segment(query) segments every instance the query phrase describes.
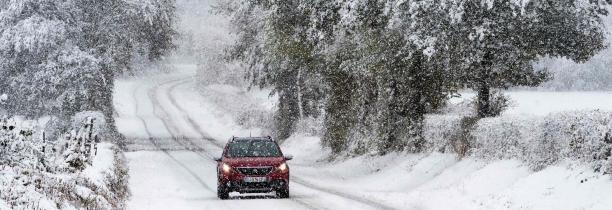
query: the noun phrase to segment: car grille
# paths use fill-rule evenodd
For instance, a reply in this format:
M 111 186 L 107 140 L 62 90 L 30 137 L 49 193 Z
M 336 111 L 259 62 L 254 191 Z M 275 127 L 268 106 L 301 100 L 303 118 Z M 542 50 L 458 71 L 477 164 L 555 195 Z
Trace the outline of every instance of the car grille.
M 243 168 L 237 168 L 238 171 L 244 175 L 253 176 L 260 176 L 269 174 L 272 170 L 272 167 L 245 167 Z

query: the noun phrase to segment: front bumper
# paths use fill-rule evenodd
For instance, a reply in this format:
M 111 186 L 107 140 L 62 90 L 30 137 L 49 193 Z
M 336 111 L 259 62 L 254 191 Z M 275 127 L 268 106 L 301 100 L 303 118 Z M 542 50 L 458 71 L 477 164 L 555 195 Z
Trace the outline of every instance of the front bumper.
M 265 182 L 250 183 L 242 181 L 230 181 L 225 183 L 225 187 L 231 192 L 248 193 L 265 193 L 279 190 L 286 189 L 288 185 L 288 180 L 282 179 L 278 179 L 274 180 L 269 180 Z
M 228 174 L 220 174 L 219 177 L 218 184 L 223 186 L 226 190 L 230 192 L 249 193 L 266 193 L 281 190 L 288 189 L 289 181 L 289 172 L 284 173 L 276 172 L 271 173 L 265 176 L 259 176 L 262 177 L 267 177 L 265 182 L 244 182 L 245 175 L 235 172 Z

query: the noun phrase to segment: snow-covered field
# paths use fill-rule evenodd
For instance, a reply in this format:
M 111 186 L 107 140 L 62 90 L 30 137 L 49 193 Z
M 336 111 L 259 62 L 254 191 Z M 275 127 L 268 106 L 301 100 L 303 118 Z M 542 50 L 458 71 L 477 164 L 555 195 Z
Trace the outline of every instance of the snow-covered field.
M 509 91 L 503 93 L 511 99 L 511 106 L 503 113 L 507 115 L 536 115 L 540 116 L 565 111 L 576 111 L 593 110 L 598 109 L 604 111 L 612 111 L 612 92 L 594 92 L 560 92 L 538 91 Z M 451 99 L 451 103 L 457 103 L 463 100 L 474 98 L 476 93 L 472 92 L 466 92 L 461 94 L 461 97 Z
M 235 122 L 236 113 L 245 108 L 242 103 L 248 102 L 257 109 L 271 109 L 273 99 L 266 100 L 261 92 L 250 93 L 226 86 L 209 86 L 203 91 L 197 88 L 193 79 L 195 66 L 177 65 L 177 72 L 133 80 L 128 79 L 118 82 L 115 102 L 118 112 L 117 123 L 121 132 L 134 141 L 129 147 L 134 151 L 127 153 L 130 169 L 130 183 L 133 196 L 128 205 L 130 209 L 369 209 L 612 209 L 612 180 L 609 175 L 594 173 L 592 168 L 577 162 L 565 161 L 536 172 L 531 170 L 527 164 L 515 159 L 494 161 L 475 158 L 468 158 L 458 161 L 454 154 L 416 154 L 393 153 L 385 156 L 363 156 L 326 162 L 329 152 L 321 148 L 318 137 L 295 135 L 282 145 L 284 152 L 295 155 L 295 159 L 289 163 L 292 171 L 291 200 L 276 199 L 270 195 L 245 196 L 233 194 L 233 198 L 242 198 L 223 201 L 216 199 L 216 171 L 212 157 L 220 154 L 220 146 L 231 136 L 259 135 L 260 129 L 244 129 Z M 559 111 L 594 109 L 610 109 L 612 103 L 606 103 L 608 93 L 582 93 L 517 92 L 511 93 L 515 106 L 504 115 L 541 115 L 544 110 L 548 113 Z M 568 94 L 577 101 L 562 101 Z

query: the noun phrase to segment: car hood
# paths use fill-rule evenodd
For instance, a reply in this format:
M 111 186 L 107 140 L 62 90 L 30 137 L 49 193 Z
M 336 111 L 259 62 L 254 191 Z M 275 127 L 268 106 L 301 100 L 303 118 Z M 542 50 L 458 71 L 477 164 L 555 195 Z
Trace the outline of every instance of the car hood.
M 231 166 L 232 167 L 254 167 L 267 166 L 271 166 L 275 167 L 285 162 L 285 159 L 282 157 L 255 157 L 233 158 L 229 158 L 225 157 L 227 158 L 223 158 L 223 162 Z

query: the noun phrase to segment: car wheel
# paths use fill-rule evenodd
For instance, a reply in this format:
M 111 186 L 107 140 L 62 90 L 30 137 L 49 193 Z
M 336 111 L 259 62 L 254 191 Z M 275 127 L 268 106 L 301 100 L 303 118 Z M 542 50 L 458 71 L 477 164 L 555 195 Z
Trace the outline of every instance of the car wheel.
M 224 187 L 222 186 L 224 185 L 219 185 L 217 191 L 217 195 L 219 199 L 224 200 L 228 199 L 229 198 L 229 194 L 228 190 Z
M 286 188 L 281 190 L 277 190 L 276 193 L 276 195 L 280 198 L 289 198 L 289 189 L 288 187 Z

